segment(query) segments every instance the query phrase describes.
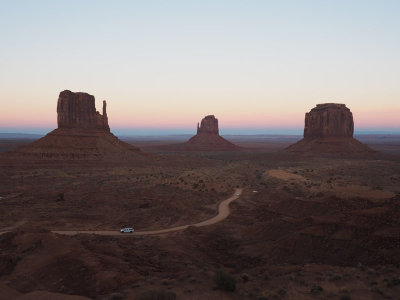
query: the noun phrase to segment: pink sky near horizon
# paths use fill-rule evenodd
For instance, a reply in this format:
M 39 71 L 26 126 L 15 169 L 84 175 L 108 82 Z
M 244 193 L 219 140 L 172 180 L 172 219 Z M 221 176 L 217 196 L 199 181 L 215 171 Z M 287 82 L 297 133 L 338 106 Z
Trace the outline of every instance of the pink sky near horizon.
M 183 115 L 170 115 L 161 111 L 154 111 L 151 115 L 133 111 L 132 113 L 126 111 L 120 116 L 110 108 L 108 108 L 108 115 L 111 128 L 143 128 L 162 129 L 166 128 L 183 129 L 191 129 L 195 130 L 197 122 L 200 122 L 203 117 L 208 114 L 214 114 L 219 120 L 219 124 L 220 128 L 250 129 L 273 128 L 279 129 L 296 128 L 302 129 L 304 125 L 304 117 L 306 112 L 299 112 L 275 113 L 271 111 L 265 112 L 253 112 L 249 111 L 238 113 L 214 113 L 212 112 L 200 114 L 196 112 L 187 112 Z M 57 117 L 55 109 L 51 111 L 33 110 L 27 111 L 9 111 L 0 121 L 0 133 L 2 128 L 14 127 L 25 128 L 57 128 Z M 378 109 L 374 111 L 364 110 L 355 112 L 352 110 L 356 129 L 361 129 L 366 128 L 379 130 L 382 129 L 391 129 L 400 131 L 400 109 Z

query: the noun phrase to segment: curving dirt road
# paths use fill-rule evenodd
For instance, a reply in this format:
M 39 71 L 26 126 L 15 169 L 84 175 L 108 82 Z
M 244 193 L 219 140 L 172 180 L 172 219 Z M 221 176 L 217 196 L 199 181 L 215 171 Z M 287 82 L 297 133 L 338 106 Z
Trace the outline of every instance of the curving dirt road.
M 130 237 L 128 236 L 150 235 L 154 235 L 167 233 L 179 231 L 186 229 L 191 226 L 199 227 L 208 226 L 219 222 L 223 220 L 229 216 L 230 212 L 229 206 L 231 202 L 239 198 L 242 193 L 242 189 L 236 189 L 233 195 L 229 198 L 223 201 L 219 205 L 218 210 L 218 214 L 214 217 L 204 221 L 198 223 L 185 225 L 164 229 L 149 231 L 136 231 L 130 234 L 128 233 L 121 233 L 118 231 L 51 231 L 55 233 L 67 235 L 74 235 L 83 233 L 92 234 L 104 235 L 109 236 L 123 236 Z
M 3 231 L 0 231 L 0 235 L 11 231 L 16 229 L 27 222 L 25 218 L 24 220 L 18 222 L 13 225 L 14 226 L 5 227 L 1 229 Z

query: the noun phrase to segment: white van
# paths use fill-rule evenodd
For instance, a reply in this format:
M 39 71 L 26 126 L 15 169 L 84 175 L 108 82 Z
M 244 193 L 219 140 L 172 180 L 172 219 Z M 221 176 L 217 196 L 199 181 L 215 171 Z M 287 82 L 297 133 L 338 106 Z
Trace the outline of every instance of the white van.
M 134 231 L 134 229 L 129 227 L 125 228 L 120 229 L 120 233 L 133 233 Z

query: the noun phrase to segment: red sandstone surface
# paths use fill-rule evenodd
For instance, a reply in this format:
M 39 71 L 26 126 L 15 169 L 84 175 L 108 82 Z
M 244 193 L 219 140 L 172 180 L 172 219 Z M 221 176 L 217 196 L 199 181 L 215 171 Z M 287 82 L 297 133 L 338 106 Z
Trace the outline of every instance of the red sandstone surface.
M 16 163 L 32 162 L 36 161 L 41 162 L 91 162 L 102 161 L 109 162 L 141 160 L 147 156 L 137 148 L 120 140 L 110 132 L 106 110 L 106 102 L 103 100 L 103 115 L 95 110 L 95 100 L 94 96 L 84 93 L 74 93 L 68 90 L 64 90 L 60 94 L 57 105 L 57 112 L 58 128 L 49 133 L 44 137 L 27 145 L 22 146 L 1 156 L 1 160 Z
M 344 104 L 327 103 L 318 105 L 305 115 L 305 121 L 304 136 L 305 138 L 328 137 L 353 137 L 354 127 L 353 117 L 351 111 Z
M 370 299 L 395 298 L 400 293 L 399 274 L 400 182 L 399 161 L 358 159 L 278 160 L 271 156 L 252 156 L 243 151 L 234 154 L 227 152 L 208 154 L 213 158 L 198 166 L 195 152 L 178 157 L 169 153 L 171 164 L 157 165 L 151 162 L 140 167 L 28 168 L 22 166 L 2 169 L 0 191 L 1 200 L 0 213 L 1 230 L 12 231 L 0 236 L 0 294 L 28 296 L 33 293 L 58 293 L 83 296 L 101 300 L 119 296 L 123 299 L 137 299 L 138 295 L 163 289 L 176 294 L 178 299 L 269 299 L 281 294 L 281 299 Z M 222 222 L 206 227 L 193 228 L 158 236 L 132 236 L 114 237 L 85 234 L 74 236 L 57 235 L 48 230 L 118 230 L 123 226 L 133 225 L 137 230 L 153 230 L 201 221 L 215 216 L 218 202 L 237 186 L 243 187 L 243 194 L 231 204 L 231 215 Z M 232 292 L 213 290 L 215 270 L 224 269 L 236 279 L 236 290 Z M 63 201 L 58 197 L 59 193 L 64 193 Z
M 57 116 L 58 128 L 69 128 L 90 129 L 94 129 L 110 132 L 106 110 L 106 101 L 103 101 L 103 112 L 102 116 L 95 108 L 95 97 L 86 93 L 78 92 L 79 93 L 74 93 L 68 90 L 65 90 L 60 93 L 57 105 Z
M 357 140 L 353 138 L 354 124 L 352 113 L 344 104 L 328 103 L 323 104 L 319 104 L 309 112 L 305 116 L 304 138 L 298 142 L 288 147 L 286 151 L 304 156 L 320 154 L 339 156 L 356 156 L 363 157 L 376 155 L 377 153 Z

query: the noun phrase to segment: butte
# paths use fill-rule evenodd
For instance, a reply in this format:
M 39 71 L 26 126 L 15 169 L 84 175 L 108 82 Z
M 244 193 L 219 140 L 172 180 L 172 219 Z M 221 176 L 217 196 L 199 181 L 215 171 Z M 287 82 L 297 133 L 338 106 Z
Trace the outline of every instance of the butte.
M 175 151 L 197 151 L 201 152 L 204 151 L 208 152 L 217 151 L 238 151 L 242 149 L 242 148 L 230 142 L 219 135 L 218 119 L 213 115 L 208 115 L 202 119 L 200 123 L 197 124 L 197 134 L 189 139 L 187 142 L 179 144 L 162 146 L 158 147 L 164 150 Z
M 345 104 L 329 103 L 319 104 L 309 112 L 305 114 L 304 138 L 301 140 L 285 149 L 288 153 L 299 154 L 302 156 L 312 156 L 321 154 L 323 155 L 345 157 L 369 157 L 377 154 L 377 152 L 353 138 L 354 128 L 354 124 L 352 112 L 347 108 Z
M 13 151 L 8 152 L 2 155 L 2 159 L 16 163 L 21 162 L 37 162 L 41 163 L 52 162 L 78 163 L 91 162 L 110 162 L 138 160 L 143 159 L 146 155 L 140 149 L 121 141 L 115 136 L 110 131 L 106 109 L 106 101 L 103 101 L 103 114 L 100 114 L 95 107 L 95 97 L 89 94 L 80 92 L 76 93 L 66 90 L 60 93 L 57 104 L 57 118 L 58 128 L 52 131 L 42 138 L 29 144 L 20 147 Z

